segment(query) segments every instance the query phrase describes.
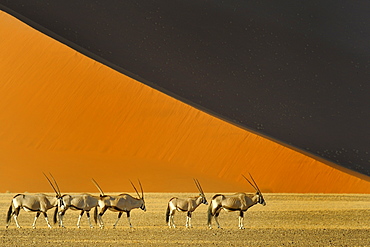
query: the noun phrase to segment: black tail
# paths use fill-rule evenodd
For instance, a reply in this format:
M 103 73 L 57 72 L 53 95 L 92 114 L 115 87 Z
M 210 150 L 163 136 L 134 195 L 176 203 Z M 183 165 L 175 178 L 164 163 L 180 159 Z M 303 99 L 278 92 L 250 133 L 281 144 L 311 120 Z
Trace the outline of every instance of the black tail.
M 166 223 L 170 222 L 169 221 L 170 212 L 170 208 L 168 204 L 166 212 Z
M 53 218 L 53 222 L 55 225 L 57 221 L 58 207 L 57 205 L 56 208 L 54 212 Z
M 209 204 L 207 213 L 208 219 L 207 223 L 210 227 L 211 224 L 212 218 L 214 216 L 212 212 L 212 208 L 213 200 L 211 200 L 210 204 Z
M 8 210 L 7 215 L 6 222 L 8 226 L 9 223 L 12 215 L 13 209 L 13 204 L 11 204 Z
M 97 205 L 94 209 L 94 218 L 95 224 L 97 224 L 97 220 L 98 212 Z

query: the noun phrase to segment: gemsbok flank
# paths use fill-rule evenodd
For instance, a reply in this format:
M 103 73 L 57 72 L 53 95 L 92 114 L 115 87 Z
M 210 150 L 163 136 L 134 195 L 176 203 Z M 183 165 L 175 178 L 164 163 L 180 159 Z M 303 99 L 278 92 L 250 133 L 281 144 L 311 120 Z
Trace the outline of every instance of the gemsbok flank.
M 56 196 L 48 196 L 44 194 L 27 195 L 25 194 L 18 194 L 13 197 L 12 201 L 7 214 L 7 223 L 6 227 L 7 229 L 10 223 L 12 215 L 13 217 L 17 228 L 22 228 L 19 224 L 17 219 L 21 209 L 27 212 L 37 212 L 32 226 L 35 230 L 36 226 L 36 222 L 40 214 L 43 213 L 46 222 L 48 227 L 52 228 L 48 220 L 47 211 L 52 208 L 57 206 L 60 200 L 60 196 L 57 192 Z
M 100 192 L 100 198 L 98 203 L 100 208 L 99 215 L 96 208 L 94 212 L 94 216 L 95 222 L 99 221 L 100 228 L 104 228 L 104 223 L 102 217 L 108 209 L 114 212 L 118 212 L 118 217 L 112 228 L 115 228 L 123 213 L 126 212 L 128 221 L 131 229 L 132 225 L 130 219 L 130 213 L 132 209 L 139 208 L 145 212 L 146 210 L 143 191 L 142 186 L 140 181 L 138 181 L 140 186 L 141 192 L 141 197 L 133 183 L 130 181 L 138 196 L 138 198 L 135 198 L 128 194 L 123 193 L 117 196 L 113 196 L 105 195 L 101 188 L 93 178 L 93 182 Z
M 186 199 L 183 199 L 175 197 L 169 200 L 166 213 L 166 221 L 170 229 L 172 225 L 174 229 L 176 226 L 174 222 L 174 215 L 176 211 L 185 212 L 187 212 L 186 225 L 185 223 L 186 228 L 190 228 L 192 227 L 191 222 L 192 212 L 194 212 L 197 207 L 201 204 L 204 203 L 202 204 L 208 205 L 208 203 L 205 196 L 202 188 L 198 180 L 194 178 L 194 181 L 199 191 L 199 196 L 195 197 L 190 197 Z
M 93 196 L 88 194 L 74 195 L 70 195 L 66 194 L 62 195 L 61 194 L 59 187 L 54 177 L 50 173 L 51 179 L 52 177 L 55 187 L 49 179 L 48 179 L 51 186 L 54 190 L 59 195 L 61 199 L 58 204 L 59 211 L 55 210 L 53 219 L 55 225 L 57 221 L 57 216 L 59 216 L 59 226 L 64 228 L 63 219 L 65 214 L 68 209 L 76 210 L 81 212 L 79 215 L 77 222 L 77 228 L 80 228 L 80 224 L 82 216 L 86 212 L 90 228 L 93 228 L 90 218 L 90 210 L 98 206 L 98 202 L 99 198 L 98 196 Z
M 254 194 L 238 193 L 231 195 L 227 195 L 217 194 L 213 196 L 210 204 L 208 210 L 208 225 L 210 229 L 212 229 L 211 222 L 213 217 L 214 217 L 219 229 L 220 227 L 221 229 L 218 219 L 219 214 L 222 208 L 223 209 L 228 212 L 235 211 L 240 211 L 239 220 L 239 226 L 238 224 L 239 229 L 244 229 L 244 214 L 249 208 L 258 203 L 264 206 L 266 205 L 265 201 L 263 197 L 262 193 L 258 187 L 251 174 L 249 174 L 254 184 L 254 185 L 243 175 L 242 175 L 257 192 Z

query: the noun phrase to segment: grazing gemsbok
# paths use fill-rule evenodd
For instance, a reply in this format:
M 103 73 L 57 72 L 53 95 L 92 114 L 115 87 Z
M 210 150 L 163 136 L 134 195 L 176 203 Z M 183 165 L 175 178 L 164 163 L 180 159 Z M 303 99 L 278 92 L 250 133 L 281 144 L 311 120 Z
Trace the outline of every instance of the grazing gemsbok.
M 44 194 L 27 195 L 25 194 L 18 194 L 13 197 L 12 201 L 7 214 L 7 223 L 6 227 L 7 229 L 10 223 L 12 215 L 17 227 L 21 228 L 18 222 L 17 218 L 20 212 L 21 207 L 25 212 L 37 212 L 32 226 L 35 230 L 36 226 L 36 222 L 40 214 L 43 213 L 46 222 L 49 228 L 52 228 L 48 220 L 47 211 L 52 208 L 57 206 L 60 200 L 60 196 L 57 192 L 56 196 L 48 196 Z
M 141 192 L 141 197 L 134 185 L 130 180 L 130 182 L 135 190 L 139 198 L 135 198 L 128 194 L 120 194 L 117 196 L 111 196 L 105 195 L 100 187 L 94 179 L 93 181 L 100 192 L 99 206 L 100 210 L 99 215 L 96 207 L 94 215 L 95 222 L 99 221 L 100 228 L 104 228 L 104 224 L 102 218 L 107 209 L 108 209 L 114 212 L 119 212 L 118 217 L 112 228 L 115 228 L 123 213 L 126 212 L 128 221 L 131 228 L 132 226 L 130 219 L 130 213 L 132 209 L 139 208 L 145 212 L 146 210 L 143 191 L 142 186 L 140 181 L 138 181 L 140 186 Z
M 174 222 L 174 215 L 176 211 L 185 212 L 187 212 L 186 225 L 185 223 L 186 228 L 190 228 L 192 227 L 191 222 L 192 212 L 194 212 L 197 207 L 201 204 L 204 203 L 202 204 L 208 205 L 208 203 L 205 196 L 201 186 L 198 180 L 194 178 L 194 181 L 199 191 L 199 196 L 195 197 L 190 197 L 186 199 L 182 199 L 175 197 L 169 200 L 166 213 L 166 223 L 167 221 L 169 227 L 173 226 L 174 229 L 176 226 Z
M 219 214 L 222 208 L 223 209 L 228 212 L 233 211 L 240 211 L 239 220 L 239 229 L 244 229 L 244 223 L 243 225 L 244 218 L 244 214 L 249 208 L 258 203 L 264 206 L 266 205 L 262 193 L 258 187 L 252 176 L 249 174 L 254 184 L 254 185 L 243 175 L 242 175 L 257 192 L 254 194 L 238 193 L 231 195 L 226 195 L 218 194 L 214 195 L 209 206 L 208 211 L 208 225 L 211 230 L 212 226 L 211 225 L 212 217 L 214 217 L 219 229 L 220 227 L 221 229 L 218 219 Z
M 51 186 L 61 199 L 58 204 L 59 210 L 55 210 L 53 220 L 54 218 L 54 225 L 57 221 L 57 215 L 59 215 L 59 226 L 64 228 L 63 219 L 66 211 L 69 209 L 81 211 L 81 212 L 78 218 L 77 224 L 77 228 L 80 228 L 80 221 L 85 211 L 86 213 L 90 228 L 93 228 L 90 218 L 90 210 L 98 206 L 98 202 L 99 198 L 98 196 L 93 196 L 88 194 L 74 195 L 66 195 L 68 194 L 61 195 L 59 187 L 54 177 L 50 174 L 54 182 L 55 186 L 53 186 L 52 182 L 48 179 Z

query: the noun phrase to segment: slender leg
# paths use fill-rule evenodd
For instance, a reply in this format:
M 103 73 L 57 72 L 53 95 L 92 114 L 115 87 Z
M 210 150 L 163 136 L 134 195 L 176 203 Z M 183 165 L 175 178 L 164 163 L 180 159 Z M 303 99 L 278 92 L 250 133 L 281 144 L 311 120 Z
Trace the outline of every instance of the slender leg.
M 88 222 L 90 226 L 90 228 L 93 228 L 93 225 L 91 223 L 90 216 L 90 212 L 88 211 L 86 211 L 87 219 L 88 217 Z
M 33 229 L 37 228 L 36 227 L 36 222 L 41 212 L 37 212 L 35 217 L 34 220 L 34 221 L 32 225 Z
M 49 222 L 48 219 L 47 213 L 45 212 L 43 212 L 44 217 L 47 224 L 49 228 L 53 228 L 52 227 Z
M 63 228 L 65 228 L 64 224 L 63 223 L 63 219 L 66 211 L 64 210 L 60 212 L 59 215 L 59 226 Z
M 168 223 L 168 227 L 171 228 L 172 222 L 172 218 L 171 220 L 172 216 L 172 212 L 170 212 Z
M 84 211 L 82 210 L 78 218 L 77 224 L 77 228 L 80 228 L 80 222 L 82 217 L 84 213 Z
M 191 224 L 191 220 L 192 212 L 187 212 L 186 224 L 186 228 L 192 228 Z
M 117 219 L 113 226 L 114 230 L 115 229 L 117 224 L 121 217 L 123 212 L 119 212 Z
M 174 216 L 175 212 L 174 210 L 172 213 L 171 211 L 170 218 L 170 223 L 172 223 L 173 228 L 177 228 L 176 227 L 174 220 Z
M 101 229 L 105 228 L 104 227 L 104 223 L 102 219 L 102 217 L 108 208 L 106 207 L 104 207 L 98 215 L 98 219 L 100 226 Z
M 245 229 L 244 226 L 243 222 L 244 218 L 244 212 L 242 211 L 240 211 L 239 222 L 239 229 Z
M 212 218 L 215 216 L 211 215 L 208 217 L 210 217 L 208 221 L 208 225 L 209 229 L 212 229 Z
M 21 227 L 18 222 L 17 218 L 19 214 L 20 210 L 20 208 L 16 208 L 13 213 L 14 220 L 16 224 L 17 228 L 21 228 Z
M 132 227 L 132 225 L 130 219 L 130 211 L 127 211 L 129 212 L 125 212 L 127 213 L 127 218 L 131 229 Z
M 219 212 L 215 213 L 215 216 L 214 217 L 216 222 L 219 229 L 221 229 L 221 227 L 218 220 Z

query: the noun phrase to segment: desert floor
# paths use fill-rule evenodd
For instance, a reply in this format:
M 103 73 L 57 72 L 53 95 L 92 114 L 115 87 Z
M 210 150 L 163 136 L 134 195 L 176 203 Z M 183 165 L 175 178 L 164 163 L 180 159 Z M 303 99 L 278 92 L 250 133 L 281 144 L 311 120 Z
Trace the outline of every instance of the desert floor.
M 52 229 L 48 229 L 42 215 L 37 222 L 37 229 L 31 229 L 34 213 L 27 213 L 22 210 L 18 219 L 23 228 L 17 230 L 13 221 L 7 230 L 5 226 L 5 218 L 13 193 L 0 194 L 0 211 L 4 220 L 4 227 L 0 228 L 0 246 L 120 246 L 126 245 L 133 246 L 164 246 L 173 245 L 192 246 L 196 245 L 239 246 L 370 246 L 370 195 L 340 194 L 264 194 L 267 206 L 255 205 L 245 214 L 245 230 L 237 229 L 238 217 L 238 212 L 221 212 L 219 219 L 222 229 L 209 229 L 206 225 L 206 205 L 201 205 L 193 214 L 193 229 L 185 229 L 186 213 L 179 213 L 175 214 L 176 229 L 169 229 L 165 222 L 165 213 L 167 201 L 173 196 L 183 197 L 194 196 L 194 194 L 156 193 L 146 193 L 146 200 L 147 213 L 137 208 L 131 212 L 131 221 L 134 227 L 130 229 L 124 214 L 116 229 L 111 228 L 118 214 L 107 211 L 103 218 L 106 225 L 105 229 L 94 228 L 90 229 L 85 215 L 81 222 L 81 229 L 75 228 L 78 212 L 70 210 L 65 214 L 65 230 L 56 226 Z M 54 210 L 50 210 L 48 215 L 51 222 Z M 207 194 L 207 198 L 211 198 L 212 194 Z

